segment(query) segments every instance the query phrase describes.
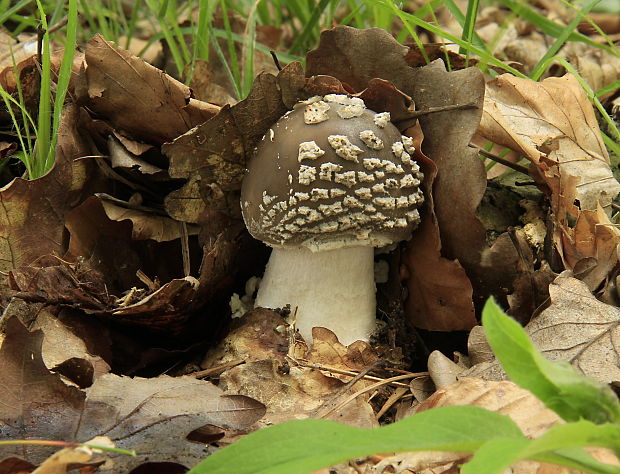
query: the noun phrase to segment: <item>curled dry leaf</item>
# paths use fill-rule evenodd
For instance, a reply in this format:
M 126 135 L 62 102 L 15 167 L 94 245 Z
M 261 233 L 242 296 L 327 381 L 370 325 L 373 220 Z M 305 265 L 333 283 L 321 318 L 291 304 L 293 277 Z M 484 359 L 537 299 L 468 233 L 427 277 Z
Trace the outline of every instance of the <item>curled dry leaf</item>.
M 98 355 L 93 355 L 86 344 L 90 342 L 91 350 L 95 349 L 98 343 L 94 341 L 94 332 L 98 330 L 98 336 L 103 339 L 105 335 L 105 329 L 94 323 L 89 335 L 90 326 L 86 325 L 81 317 L 68 311 L 61 315 L 52 314 L 49 307 L 45 307 L 37 314 L 37 318 L 30 330 L 36 330 L 40 329 L 44 335 L 41 352 L 44 363 L 48 369 L 59 373 L 76 384 L 81 388 L 91 385 L 94 379 L 110 371 L 110 366 Z
M 138 140 L 154 144 L 160 144 L 173 139 L 195 126 L 213 117 L 219 110 L 218 106 L 191 99 L 189 88 L 139 58 L 107 41 L 97 34 L 88 42 L 85 53 L 85 67 L 83 73 L 83 83 L 79 85 L 78 91 L 79 101 L 111 123 L 115 129 L 119 130 Z
M 95 468 L 105 462 L 105 455 L 103 455 L 101 450 L 97 451 L 91 447 L 85 446 L 79 446 L 77 447 L 65 448 L 53 454 L 37 467 L 36 474 L 63 474 L 77 468 L 87 468 L 85 467 Z M 102 436 L 98 436 L 86 442 L 99 447 L 115 448 L 114 444 L 109 438 Z
M 179 278 L 182 274 L 180 244 L 175 242 L 157 244 L 151 241 L 141 243 L 131 239 L 131 225 L 126 221 L 116 222 L 108 218 L 99 199 L 93 196 L 68 214 L 65 223 L 71 235 L 68 252 L 64 260 L 54 257 L 43 258 L 35 265 L 22 266 L 10 272 L 11 287 L 18 292 L 16 296 L 27 301 L 79 308 L 87 313 L 115 321 L 145 327 L 153 330 L 181 332 L 197 309 L 219 297 L 219 293 L 227 294 L 233 282 L 233 276 L 237 271 L 234 250 L 240 247 L 239 230 L 233 227 L 209 240 L 203 249 L 198 278 L 190 276 Z M 159 276 L 166 283 L 161 286 L 155 285 L 147 291 L 135 274 L 140 269 L 147 275 Z M 155 260 L 148 255 L 156 255 Z
M 118 168 L 126 170 L 135 170 L 142 174 L 151 176 L 155 178 L 159 177 L 164 180 L 168 174 L 162 169 L 146 161 L 138 156 L 152 148 L 151 146 L 128 139 L 115 132 L 116 139 L 111 134 L 108 139 L 108 147 L 110 158 L 112 168 Z
M 438 167 L 430 160 L 422 159 L 422 154 L 416 150 L 415 158 L 420 164 L 425 177 L 425 202 L 422 212 L 423 218 L 418 229 L 414 233 L 403 254 L 403 264 L 407 269 L 407 286 L 409 293 L 405 306 L 407 317 L 417 327 L 430 330 L 467 330 L 476 324 L 472 295 L 473 291 L 470 281 L 458 260 L 451 260 L 441 256 L 441 247 L 440 230 L 434 210 L 432 190 Z
M 141 209 L 133 209 L 129 207 L 129 203 L 124 203 L 121 201 L 106 199 L 105 196 L 99 195 L 103 209 L 109 219 L 115 221 L 129 220 L 132 224 L 132 240 L 153 240 L 157 242 L 165 242 L 179 239 L 184 234 L 181 227 L 185 224 L 165 216 L 156 214 L 156 213 L 145 208 Z M 187 235 L 197 235 L 199 232 L 199 227 L 189 224 L 187 227 Z
M 552 208 L 557 224 L 553 237 L 555 245 L 566 267 L 572 269 L 582 259 L 595 258 L 599 267 L 584 278 L 592 289 L 599 285 L 618 260 L 613 251 L 620 240 L 620 233 L 611 224 L 607 215 L 612 199 L 619 193 L 620 187 L 610 169 L 609 158 L 600 133 L 593 110 L 578 82 L 570 74 L 560 78 L 548 78 L 540 83 L 503 74 L 488 84 L 484 112 L 479 131 L 486 138 L 517 151 L 531 160 L 537 173 L 548 188 Z

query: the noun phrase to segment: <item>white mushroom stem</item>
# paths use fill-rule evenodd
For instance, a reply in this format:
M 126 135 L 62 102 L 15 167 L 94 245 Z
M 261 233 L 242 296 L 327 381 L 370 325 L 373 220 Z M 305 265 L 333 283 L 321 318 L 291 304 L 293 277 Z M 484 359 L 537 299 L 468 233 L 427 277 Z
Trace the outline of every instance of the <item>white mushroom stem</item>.
M 271 308 L 281 308 L 290 303 L 292 315 L 296 313 L 296 327 L 307 342 L 312 343 L 312 327 L 324 327 L 333 331 L 342 344 L 348 345 L 358 340 L 368 341 L 376 323 L 375 315 L 376 305 L 374 271 L 373 247 L 365 246 L 313 252 L 304 248 L 287 249 L 275 248 L 273 250 L 257 295 L 256 306 Z

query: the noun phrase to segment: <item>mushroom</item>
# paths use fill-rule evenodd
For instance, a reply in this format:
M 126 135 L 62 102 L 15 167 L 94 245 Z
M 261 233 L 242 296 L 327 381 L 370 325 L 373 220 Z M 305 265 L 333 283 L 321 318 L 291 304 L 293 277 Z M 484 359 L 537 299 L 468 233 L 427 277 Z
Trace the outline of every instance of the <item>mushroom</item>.
M 296 325 L 304 340 L 312 342 L 312 327 L 325 327 L 333 331 L 344 345 L 358 340 L 368 341 L 376 325 L 376 306 L 374 272 L 374 249 L 408 239 L 420 220 L 417 208 L 423 203 L 423 194 L 419 187 L 423 177 L 418 166 L 411 157 L 415 149 L 410 137 L 403 136 L 391 122 L 389 112 L 377 113 L 366 108 L 363 99 L 330 93 L 322 97 L 317 96 L 297 104 L 271 127 L 262 139 L 249 163 L 241 192 L 241 207 L 246 226 L 252 235 L 273 248 L 256 300 L 256 307 L 281 308 L 289 304 L 296 315 Z

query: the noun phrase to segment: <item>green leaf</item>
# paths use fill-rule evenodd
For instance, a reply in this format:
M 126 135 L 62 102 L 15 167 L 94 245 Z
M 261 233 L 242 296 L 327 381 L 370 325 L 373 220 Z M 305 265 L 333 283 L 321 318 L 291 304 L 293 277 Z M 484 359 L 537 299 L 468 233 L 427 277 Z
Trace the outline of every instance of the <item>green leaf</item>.
M 611 424 L 597 425 L 585 420 L 573 423 L 554 426 L 539 438 L 533 440 L 501 438 L 489 441 L 477 451 L 471 461 L 463 466 L 462 474 L 468 474 L 488 472 L 500 472 L 521 460 L 528 459 L 543 461 L 552 460 L 556 463 L 592 472 L 610 472 L 606 469 L 602 469 L 599 464 L 594 471 L 585 459 L 580 463 L 570 458 L 562 458 L 556 455 L 558 451 L 569 448 L 578 448 L 582 446 L 598 446 L 617 450 L 620 446 L 620 426 Z M 602 466 L 613 469 L 618 473 L 618 467 L 603 465 Z
M 238 474 L 251 473 L 289 474 L 310 472 L 354 458 L 367 456 L 372 454 L 422 450 L 472 452 L 485 443 L 495 438 L 521 440 L 526 439 L 511 418 L 474 406 L 455 406 L 438 408 L 422 412 L 390 425 L 370 430 L 342 425 L 325 420 L 312 419 L 291 421 L 257 431 L 205 459 L 190 471 L 191 474 L 209 473 L 209 474 L 234 472 Z
M 491 298 L 484 307 L 482 321 L 486 336 L 493 351 L 505 370 L 513 381 L 522 387 L 530 391 L 564 419 L 571 422 L 583 418 L 599 424 L 607 421 L 620 422 L 620 403 L 610 388 L 578 373 L 568 362 L 552 362 L 547 360 L 536 350 L 524 329 L 515 321 L 504 314 Z

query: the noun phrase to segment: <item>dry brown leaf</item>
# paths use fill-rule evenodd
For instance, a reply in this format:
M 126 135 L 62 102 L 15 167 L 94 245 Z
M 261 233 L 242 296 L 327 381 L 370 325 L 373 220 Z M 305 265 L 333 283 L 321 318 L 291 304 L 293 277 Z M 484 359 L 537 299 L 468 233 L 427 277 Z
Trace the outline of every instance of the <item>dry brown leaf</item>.
M 396 41 L 387 31 L 379 28 L 372 28 L 363 30 L 345 26 L 339 26 L 322 32 L 318 48 L 308 53 L 306 60 L 306 73 L 307 77 L 314 76 L 327 75 L 335 77 L 357 92 L 363 91 L 371 79 L 378 78 L 390 81 L 400 90 L 411 96 L 410 91 L 414 74 L 413 70 L 406 63 L 404 59 L 410 49 Z
M 282 89 L 289 91 L 289 95 L 299 94 L 289 90 L 300 84 L 299 78 L 303 78 L 298 64 L 293 63 L 282 70 L 278 77 L 268 74 L 258 76 L 248 97 L 231 107 L 226 106 L 212 119 L 176 139 L 173 143 L 164 146 L 163 150 L 170 160 L 169 174 L 173 178 L 183 178 L 189 180 L 182 188 L 169 194 L 165 202 L 167 212 L 173 218 L 191 223 L 200 223 L 205 221 L 208 212 L 217 211 L 240 218 L 239 192 L 247 161 L 256 144 L 263 136 L 269 127 L 287 110 L 282 101 Z M 288 82 L 288 86 L 282 82 Z
M 87 391 L 87 400 L 77 435 L 78 439 L 88 439 L 96 435 L 110 436 L 118 448 L 136 450 L 139 455 L 135 458 L 110 454 L 118 471 L 125 472 L 147 460 L 151 462 L 176 462 L 191 467 L 212 451 L 203 444 L 189 441 L 185 437 L 192 431 L 207 425 L 214 425 L 227 430 L 242 430 L 254 424 L 265 412 L 264 406 L 255 400 L 241 395 L 229 395 L 210 383 L 187 376 L 177 377 L 160 376 L 151 379 L 122 377 L 108 374 L 98 379 Z
M 3 439 L 29 439 L 72 440 L 86 396 L 78 389 L 64 385 L 59 375 L 50 373 L 41 359 L 40 350 L 43 337 L 42 332 L 29 333 L 17 318 L 10 318 L 6 325 L 6 337 L 0 349 L 0 372 L 2 376 L 0 414 L 0 429 Z M 42 462 L 54 449 L 28 446 L 3 447 L 4 456 L 15 455 L 34 463 Z
M 82 468 L 88 466 L 95 468 L 98 465 L 105 463 L 105 458 L 99 454 L 103 451 L 84 446 L 65 448 L 53 454 L 39 465 L 33 472 L 33 474 L 64 474 L 78 467 Z M 108 437 L 98 436 L 86 442 L 96 446 L 112 448 L 116 447 Z
M 200 365 L 206 369 L 223 365 L 230 362 L 239 360 L 252 361 L 271 359 L 284 363 L 288 350 L 288 337 L 285 329 L 287 324 L 284 318 L 274 311 L 262 308 L 257 308 L 250 311 L 241 318 L 233 320 L 225 338 L 216 346 L 211 348 Z M 274 329 L 280 327 L 280 331 Z
M 612 227 L 606 213 L 600 210 L 599 206 L 608 211 L 612 200 L 620 190 L 620 186 L 611 173 L 608 154 L 601 137 L 593 110 L 578 82 L 570 74 L 560 78 L 549 78 L 539 83 L 503 74 L 488 84 L 484 112 L 479 131 L 486 138 L 517 151 L 530 159 L 550 192 L 550 202 L 558 225 L 554 233 L 554 242 L 567 268 L 573 268 L 583 258 L 596 258 L 600 268 L 587 277 L 589 286 L 595 289 L 615 264 L 617 259 L 610 251 L 620 240 L 620 233 Z M 574 226 L 570 219 L 576 219 L 579 223 Z
M 498 382 L 490 382 L 475 378 L 465 378 L 439 390 L 409 413 L 411 414 L 442 406 L 453 406 L 470 405 L 479 406 L 498 413 L 510 416 L 527 437 L 537 437 L 554 425 L 562 422 L 558 415 L 544 406 L 544 404 L 529 392 L 508 381 Z M 453 463 L 463 464 L 470 456 L 455 453 L 413 452 L 415 453 L 403 453 L 384 458 L 377 466 L 383 468 L 390 466 L 396 466 L 404 472 L 427 472 L 422 469 L 430 468 L 429 473 L 434 472 L 440 466 L 449 466 Z M 535 472 L 538 466 L 528 465 L 529 470 L 521 468 L 517 465 L 513 466 L 515 473 L 523 474 Z
M 484 111 L 479 130 L 486 138 L 520 152 L 541 169 L 546 182 L 554 194 L 551 201 L 571 193 L 573 198 L 578 200 L 581 209 L 595 210 L 598 202 L 607 209 L 612 199 L 620 190 L 620 185 L 614 179 L 609 167 L 609 157 L 603 142 L 593 110 L 582 88 L 572 75 L 566 75 L 561 78 L 549 78 L 539 83 L 505 74 L 488 83 Z
M 219 107 L 191 99 L 189 88 L 139 58 L 96 35 L 88 43 L 85 54 L 86 67 L 83 74 L 83 83 L 79 92 L 80 101 L 87 105 L 89 109 L 108 120 L 114 128 L 131 137 L 153 144 L 160 144 L 172 140 L 193 127 L 211 118 L 219 111 Z
M 181 226 L 185 224 L 165 216 L 159 215 L 154 212 L 150 212 L 146 209 L 134 209 L 116 204 L 103 196 L 99 195 L 103 209 L 109 219 L 115 221 L 129 220 L 132 224 L 132 240 L 145 240 L 149 239 L 159 242 L 165 242 L 180 239 L 183 234 Z M 200 232 L 198 227 L 191 224 L 187 226 L 187 235 L 196 235 Z
M 90 336 L 90 343 L 93 347 L 93 334 L 88 335 L 89 328 L 80 316 L 73 315 L 68 312 L 59 317 L 51 313 L 49 307 L 44 307 L 37 315 L 37 319 L 30 328 L 31 331 L 40 329 L 44 335 L 41 352 L 44 363 L 49 370 L 59 373 L 83 388 L 91 385 L 94 379 L 110 371 L 110 365 L 98 355 L 90 354 L 87 341 L 82 338 Z M 97 337 L 105 339 L 105 330 L 94 323 L 91 332 L 97 331 Z
M 567 42 L 559 52 L 559 56 L 564 57 L 577 70 L 579 74 L 588 84 L 595 92 L 616 81 L 620 78 L 620 57 L 613 55 L 606 51 L 578 42 Z M 553 71 L 554 75 L 560 75 L 559 72 L 565 72 L 563 66 L 559 66 L 560 71 Z
M 618 328 L 620 319 L 620 311 L 615 307 L 599 301 L 593 296 L 585 283 L 572 277 L 569 272 L 564 272 L 557 277 L 549 287 L 551 304 L 525 326 L 525 330 L 538 350 L 549 360 L 566 360 L 582 373 L 603 383 L 616 382 L 620 380 L 620 354 L 617 349 L 620 345 L 620 332 Z M 507 376 L 496 359 L 490 357 L 490 351 L 482 330 L 471 332 L 468 344 L 470 358 L 474 366 L 462 373 L 460 377 L 480 377 L 486 380 L 504 380 Z
M 64 216 L 77 199 L 86 179 L 86 165 L 81 162 L 73 162 L 74 158 L 88 153 L 90 149 L 75 127 L 78 111 L 75 107 L 65 109 L 59 133 L 55 167 L 47 174 L 36 180 L 25 180 L 17 177 L 8 185 L 0 190 L 0 200 L 2 207 L 0 214 L 0 270 L 5 272 L 18 266 L 28 264 L 43 255 L 55 253 L 59 255 L 63 253 Z
M 110 158 L 110 163 L 113 168 L 119 168 L 127 170 L 135 170 L 142 174 L 157 178 L 168 178 L 167 172 L 161 168 L 150 163 L 137 156 L 152 148 L 150 145 L 146 145 L 126 138 L 119 134 L 115 133 L 116 139 L 111 135 L 108 139 L 108 147 Z M 132 152 L 127 146 L 131 147 Z
M 554 412 L 544 406 L 543 402 L 538 399 L 530 392 L 509 381 L 488 381 L 477 378 L 466 377 L 438 391 L 424 402 L 416 409 L 416 413 L 440 406 L 456 406 L 469 405 L 478 406 L 511 417 L 527 437 L 537 437 L 556 424 L 562 422 L 561 418 Z
M 309 351 L 307 345 L 290 337 L 289 327 L 283 318 L 273 311 L 257 307 L 233 323 L 233 328 L 225 339 L 216 347 L 210 350 L 201 365 L 207 368 L 220 366 L 242 359 L 245 363 L 226 370 L 220 377 L 222 387 L 229 391 L 246 395 L 262 402 L 267 408 L 267 412 L 259 425 L 263 426 L 288 420 L 320 416 L 366 385 L 365 381 L 359 381 L 345 391 L 343 387 L 351 377 L 316 369 L 305 365 L 328 367 L 341 370 L 356 371 L 376 362 L 378 358 L 368 344 L 359 341 L 347 347 L 339 343 L 334 333 L 324 328 L 313 328 L 313 345 Z M 326 418 L 346 424 L 368 427 L 376 426 L 375 414 L 367 401 L 368 394 L 363 394 L 329 414 Z M 305 359 L 303 364 L 296 363 L 297 357 Z
M 429 374 L 436 388 L 439 389 L 446 387 L 457 381 L 458 375 L 465 370 L 464 369 L 451 360 L 438 350 L 435 350 L 429 355 L 427 365 Z
M 226 88 L 214 81 L 214 73 L 212 69 L 212 65 L 206 61 L 198 59 L 195 61 L 193 73 L 190 85 L 192 91 L 197 99 L 221 106 L 228 105 L 233 105 L 237 102 L 232 95 Z
M 549 287 L 551 305 L 543 311 L 526 326 L 526 330 L 535 345 L 547 359 L 569 361 L 573 366 L 586 375 L 604 383 L 620 381 L 620 354 L 618 350 L 620 346 L 620 310 L 597 300 L 583 282 L 563 273 Z
M 149 379 L 122 377 L 110 374 L 101 375 L 86 392 L 65 385 L 58 375 L 52 374 L 46 369 L 40 354 L 43 335 L 40 330 L 30 334 L 16 318 L 11 318 L 7 324 L 7 336 L 0 350 L 0 366 L 3 376 L 0 410 L 0 426 L 4 437 L 18 439 L 45 439 L 69 441 L 85 441 L 96 436 L 109 436 L 119 448 L 138 450 L 139 454 L 136 458 L 112 454 L 117 471 L 125 472 L 148 459 L 152 461 L 175 461 L 192 466 L 209 453 L 203 444 L 190 442 L 185 438 L 188 433 L 205 425 L 212 425 L 231 430 L 242 430 L 254 424 L 264 413 L 264 407 L 256 401 L 240 395 L 228 395 L 212 384 L 190 377 L 171 377 L 165 376 Z M 54 448 L 26 446 L 5 447 L 6 455 L 17 455 L 36 464 L 44 460 Z
M 425 176 L 426 191 L 424 207 L 422 213 L 424 218 L 409 242 L 402 256 L 402 263 L 407 269 L 407 288 L 409 293 L 405 303 L 405 310 L 409 321 L 417 327 L 430 330 L 466 330 L 475 325 L 476 321 L 472 299 L 473 291 L 470 281 L 458 260 L 450 260 L 441 256 L 440 232 L 433 206 L 433 198 L 429 191 L 432 187 L 437 171 L 436 165 L 426 160 L 420 160 L 416 154 Z

